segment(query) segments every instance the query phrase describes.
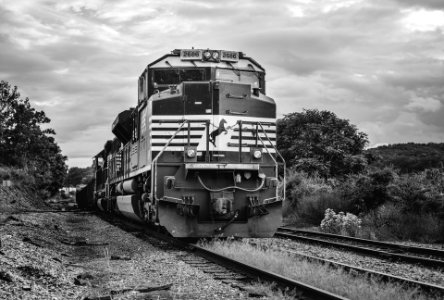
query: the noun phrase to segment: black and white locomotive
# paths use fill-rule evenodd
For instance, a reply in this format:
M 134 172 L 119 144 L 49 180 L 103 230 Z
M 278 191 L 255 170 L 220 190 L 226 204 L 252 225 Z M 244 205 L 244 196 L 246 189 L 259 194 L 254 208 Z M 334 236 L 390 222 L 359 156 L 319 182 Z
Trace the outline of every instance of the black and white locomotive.
M 92 204 L 105 212 L 122 214 L 126 217 L 164 227 L 173 237 L 201 237 L 224 236 L 249 237 L 271 237 L 281 223 L 283 191 L 280 187 L 285 179 L 282 170 L 283 159 L 276 150 L 276 106 L 274 100 L 266 95 L 265 69 L 254 60 L 240 52 L 203 49 L 177 49 L 149 64 L 139 78 L 137 107 L 120 112 L 111 126 L 115 139 L 107 142 L 103 150 L 94 157 L 95 180 L 83 190 L 78 192 L 77 201 L 82 208 Z

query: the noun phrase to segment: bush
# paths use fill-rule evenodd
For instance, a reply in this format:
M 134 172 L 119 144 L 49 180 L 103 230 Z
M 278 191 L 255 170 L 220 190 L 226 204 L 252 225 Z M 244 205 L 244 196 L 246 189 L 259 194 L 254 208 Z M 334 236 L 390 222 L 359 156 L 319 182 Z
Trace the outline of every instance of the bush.
M 10 178 L 10 171 L 9 169 L 4 167 L 0 167 L 0 180 L 9 180 Z
M 397 174 L 390 168 L 385 168 L 385 169 L 373 171 L 366 174 L 351 176 L 338 187 L 343 195 L 343 198 L 349 199 L 352 204 L 350 211 L 356 214 L 359 214 L 368 212 L 391 200 L 391 196 L 389 194 L 389 188 L 391 183 L 397 178 Z
M 291 171 L 287 178 L 287 199 L 284 203 L 284 215 L 286 222 L 290 222 L 298 226 L 318 226 L 325 217 L 326 210 L 347 212 L 363 219 L 362 227 L 359 234 L 363 237 L 371 238 L 400 240 L 405 239 L 416 241 L 437 241 L 444 238 L 444 170 L 430 169 L 417 174 L 406 174 L 398 176 L 396 172 L 389 168 L 380 170 L 372 170 L 370 173 L 350 176 L 342 181 L 332 179 L 328 180 L 319 177 Z M 331 225 L 332 229 L 325 229 L 334 232 L 348 231 L 349 236 L 357 233 L 354 218 L 351 227 L 338 229 Z M 344 214 L 344 218 L 348 215 Z
M 329 233 L 340 234 L 352 236 L 356 236 L 359 232 L 361 227 L 361 220 L 356 216 L 350 213 L 346 213 L 340 212 L 337 214 L 331 209 L 326 209 L 324 218 L 321 222 L 320 227 L 321 231 Z
M 435 213 L 444 213 L 444 173 L 437 169 L 430 169 L 417 174 L 409 174 L 399 177 L 391 187 L 389 193 L 394 202 L 400 205 L 402 211 L 406 213 L 410 212 L 422 214 Z
M 444 222 L 439 216 L 428 213 L 424 214 L 411 212 L 403 212 L 403 208 L 398 204 L 390 203 L 380 207 L 368 214 L 363 219 L 363 223 L 364 231 L 370 232 L 371 237 L 383 240 L 409 240 L 421 242 L 436 242 L 443 241 L 444 233 Z
M 318 225 L 324 217 L 324 213 L 327 208 L 344 211 L 349 211 L 350 207 L 350 201 L 343 198 L 341 193 L 338 193 L 335 187 L 338 183 L 334 180 L 326 180 L 318 176 L 310 176 L 305 173 L 299 173 L 291 170 L 287 178 L 287 201 L 284 202 L 284 217 L 290 222 L 301 226 L 310 225 Z
M 10 180 L 17 185 L 19 185 L 34 188 L 35 186 L 35 180 L 33 176 L 29 174 L 29 172 L 23 169 L 11 167 L 0 167 L 0 180 Z

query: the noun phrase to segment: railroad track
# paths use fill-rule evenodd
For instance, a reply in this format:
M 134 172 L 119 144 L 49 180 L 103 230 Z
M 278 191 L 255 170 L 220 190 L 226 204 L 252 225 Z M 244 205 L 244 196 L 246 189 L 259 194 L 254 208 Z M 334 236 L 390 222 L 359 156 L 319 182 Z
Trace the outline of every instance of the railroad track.
M 435 298 L 444 298 L 444 287 L 438 285 L 409 279 L 398 276 L 396 276 L 385 273 L 363 268 L 358 267 L 347 264 L 337 262 L 332 260 L 324 259 L 318 257 L 307 255 L 301 254 L 291 250 L 284 249 L 280 249 L 280 250 L 288 253 L 297 258 L 306 260 L 312 262 L 323 264 L 335 269 L 341 269 L 349 273 L 356 274 L 373 277 L 385 282 L 396 282 L 408 287 L 420 289 L 422 291 Z
M 206 260 L 207 262 L 184 255 L 183 261 L 201 269 L 207 273 L 212 273 L 214 278 L 227 281 L 232 281 L 231 278 L 238 281 L 259 281 L 274 282 L 279 288 L 283 289 L 296 290 L 297 295 L 303 299 L 318 300 L 324 299 L 331 300 L 347 300 L 347 298 L 289 278 L 282 276 L 278 274 L 259 269 L 255 267 L 230 258 L 204 248 L 194 243 L 190 243 L 184 240 L 176 239 L 148 228 L 141 224 L 126 220 L 119 219 L 117 222 L 106 216 L 102 216 L 109 222 L 120 227 L 129 232 L 134 233 L 140 238 L 146 238 L 151 240 L 154 238 L 173 246 L 185 250 Z M 227 269 L 236 273 L 231 274 L 223 269 L 217 268 L 209 264 L 208 261 L 216 265 Z M 233 287 L 240 287 L 237 283 Z
M 276 283 L 280 287 L 284 289 L 295 289 L 302 292 L 303 299 L 349 299 L 346 298 L 298 281 L 282 276 L 278 274 L 259 269 L 253 266 L 241 262 L 227 257 L 193 244 L 191 247 L 196 254 L 218 264 L 245 275 L 255 280 L 267 281 Z
M 428 267 L 444 269 L 444 250 L 425 248 L 397 244 L 350 237 L 340 235 L 301 230 L 297 230 L 285 227 L 281 227 L 275 235 L 277 237 L 286 238 L 306 242 L 320 244 L 326 246 L 341 248 L 360 253 L 394 261 L 401 261 L 416 264 L 420 264 Z

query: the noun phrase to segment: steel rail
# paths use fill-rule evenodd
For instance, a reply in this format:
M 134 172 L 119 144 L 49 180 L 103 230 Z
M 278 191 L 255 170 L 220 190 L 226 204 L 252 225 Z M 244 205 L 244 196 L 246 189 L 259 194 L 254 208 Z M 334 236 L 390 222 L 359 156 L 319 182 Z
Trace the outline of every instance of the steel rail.
M 344 299 L 342 300 L 349 299 L 304 283 L 283 276 L 278 274 L 260 269 L 248 264 L 227 257 L 194 244 L 190 244 L 190 247 L 200 256 L 212 262 L 229 268 L 241 273 L 247 274 L 250 277 L 256 278 L 267 281 L 274 282 L 281 287 L 299 290 L 303 291 L 304 298 L 314 299 Z
M 376 249 L 353 245 L 310 237 L 302 236 L 301 233 L 288 233 L 278 232 L 274 235 L 277 237 L 287 238 L 307 242 L 320 244 L 326 246 L 331 246 L 351 250 L 358 253 L 362 253 L 379 257 L 386 259 L 396 260 L 411 263 L 418 263 L 425 266 L 437 268 L 444 268 L 444 260 L 440 260 L 421 257 L 403 254 L 393 253 Z
M 355 273 L 366 274 L 370 276 L 374 276 L 386 282 L 397 282 L 406 285 L 410 287 L 417 288 L 434 296 L 440 296 L 444 297 L 444 287 L 438 285 L 420 281 L 413 280 L 406 278 L 377 271 L 363 268 L 330 260 L 308 255 L 298 253 L 294 251 L 290 250 L 281 250 L 289 253 L 294 256 L 307 260 L 311 262 L 315 262 L 323 264 L 333 268 L 340 268 L 350 273 Z
M 361 243 L 393 249 L 407 252 L 406 251 L 419 254 L 428 255 L 444 258 L 444 250 L 422 247 L 413 246 L 397 244 L 388 242 L 378 241 L 353 237 L 345 236 L 336 234 L 317 232 L 305 230 L 293 229 L 284 227 L 280 227 L 279 230 L 283 230 L 292 232 L 296 233 L 300 233 L 308 235 L 320 236 L 338 239 L 356 242 Z
M 140 223 L 128 219 L 123 220 L 120 218 L 112 220 L 107 215 L 102 215 L 107 221 L 115 224 L 118 219 L 119 223 L 128 229 L 140 231 L 144 235 L 149 238 L 156 238 L 176 247 L 189 251 L 214 263 L 232 270 L 239 273 L 246 275 L 251 278 L 260 279 L 264 281 L 273 282 L 278 286 L 284 289 L 286 288 L 295 289 L 303 294 L 304 299 L 317 300 L 349 300 L 349 299 L 307 284 L 288 278 L 278 274 L 266 271 L 222 255 L 181 239 L 177 239 L 167 235 L 148 228 Z

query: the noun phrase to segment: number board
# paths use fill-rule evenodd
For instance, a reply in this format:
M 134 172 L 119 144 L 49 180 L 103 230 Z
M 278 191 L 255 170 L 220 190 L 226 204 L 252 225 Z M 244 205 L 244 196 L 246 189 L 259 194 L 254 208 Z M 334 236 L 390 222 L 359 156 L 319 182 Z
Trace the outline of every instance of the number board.
M 239 52 L 231 51 L 221 51 L 221 60 L 226 61 L 231 61 L 235 62 L 239 61 Z
M 202 50 L 192 49 L 185 49 L 180 51 L 180 59 L 183 60 L 202 60 L 203 56 L 202 55 Z

